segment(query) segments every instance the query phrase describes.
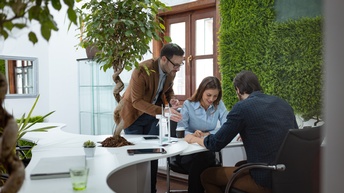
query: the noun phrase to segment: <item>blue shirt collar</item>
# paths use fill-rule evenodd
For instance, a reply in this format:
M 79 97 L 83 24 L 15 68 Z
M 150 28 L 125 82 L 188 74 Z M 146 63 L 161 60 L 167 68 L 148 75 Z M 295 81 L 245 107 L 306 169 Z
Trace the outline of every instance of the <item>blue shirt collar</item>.
M 196 110 L 200 108 L 203 108 L 201 105 L 200 101 L 195 102 L 191 103 L 191 107 L 192 106 L 194 110 Z M 208 109 L 209 110 L 213 109 L 214 108 L 213 104 L 211 104 Z

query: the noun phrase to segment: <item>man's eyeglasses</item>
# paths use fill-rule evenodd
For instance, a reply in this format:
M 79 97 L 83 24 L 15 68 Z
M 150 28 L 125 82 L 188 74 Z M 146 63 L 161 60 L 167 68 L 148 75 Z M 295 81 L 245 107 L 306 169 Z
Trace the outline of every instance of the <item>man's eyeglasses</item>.
M 183 61 L 181 64 L 176 64 L 171 61 L 168 57 L 166 57 L 169 62 L 175 67 L 173 68 L 178 68 L 184 65 Z

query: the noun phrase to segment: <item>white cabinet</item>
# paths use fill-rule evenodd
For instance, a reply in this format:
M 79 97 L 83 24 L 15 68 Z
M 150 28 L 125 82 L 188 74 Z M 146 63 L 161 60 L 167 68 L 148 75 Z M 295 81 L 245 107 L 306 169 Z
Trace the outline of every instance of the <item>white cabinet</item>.
M 88 59 L 77 59 L 78 64 L 79 78 L 79 117 L 80 133 L 83 134 L 99 135 L 108 134 L 112 134 L 114 126 L 113 113 L 117 103 L 113 95 L 113 89 L 115 85 L 112 79 L 113 70 L 109 69 L 105 72 L 101 69 L 100 70 L 101 65 L 92 60 Z

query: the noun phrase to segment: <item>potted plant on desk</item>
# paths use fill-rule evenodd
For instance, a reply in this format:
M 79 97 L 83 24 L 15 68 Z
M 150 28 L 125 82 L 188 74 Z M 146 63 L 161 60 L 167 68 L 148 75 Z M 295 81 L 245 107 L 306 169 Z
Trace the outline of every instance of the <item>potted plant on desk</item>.
M 86 157 L 94 157 L 95 152 L 95 148 L 96 146 L 94 142 L 90 140 L 88 140 L 84 142 L 83 145 Z

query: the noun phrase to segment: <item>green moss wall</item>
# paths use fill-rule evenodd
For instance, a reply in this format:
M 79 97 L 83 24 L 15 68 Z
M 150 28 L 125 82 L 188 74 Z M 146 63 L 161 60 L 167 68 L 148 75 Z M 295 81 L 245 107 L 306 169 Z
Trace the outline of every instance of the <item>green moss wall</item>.
M 257 74 L 260 80 L 265 93 L 275 95 L 285 99 L 291 104 L 297 114 L 302 115 L 306 120 L 310 118 L 317 118 L 321 116 L 322 72 L 322 42 L 320 9 L 317 0 L 305 0 L 309 4 L 317 4 L 308 8 L 313 10 L 302 11 L 302 6 L 299 7 L 298 11 L 286 11 L 290 9 L 294 10 L 296 5 L 286 4 L 287 0 L 262 0 L 258 1 L 244 0 L 221 0 L 220 4 L 221 22 L 221 26 L 219 32 L 219 61 L 222 78 L 222 83 L 224 92 L 223 99 L 229 111 L 237 100 L 232 81 L 236 73 L 244 69 L 251 70 Z M 290 14 L 285 16 L 281 15 L 283 12 Z
M 0 74 L 1 72 L 4 76 L 5 74 L 5 60 L 0 60 Z

